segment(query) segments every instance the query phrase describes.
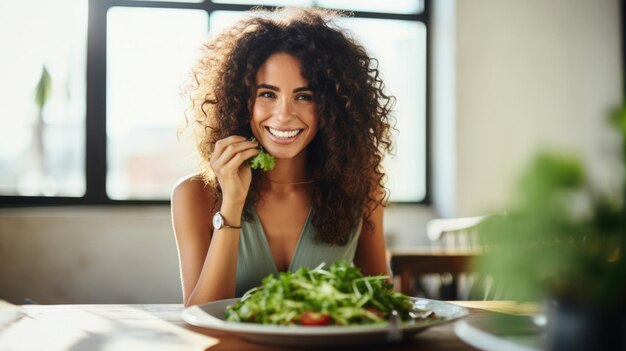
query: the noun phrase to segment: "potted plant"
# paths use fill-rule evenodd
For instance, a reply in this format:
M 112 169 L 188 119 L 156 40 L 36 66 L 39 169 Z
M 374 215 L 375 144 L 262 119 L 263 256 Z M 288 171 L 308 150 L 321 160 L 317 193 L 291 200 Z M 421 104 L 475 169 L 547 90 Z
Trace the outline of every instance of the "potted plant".
M 504 214 L 489 216 L 479 225 L 478 230 L 485 252 L 475 263 L 477 270 L 483 274 L 492 276 L 493 280 L 504 292 L 504 297 L 522 302 L 546 302 L 548 321 L 548 336 L 546 348 L 553 350 L 575 350 L 626 349 L 626 181 L 611 194 L 601 194 L 590 185 L 582 165 L 576 158 L 548 153 L 542 153 L 536 157 L 521 179 L 518 196 Z M 622 157 L 626 166 L 626 107 L 612 114 L 612 122 L 622 137 Z

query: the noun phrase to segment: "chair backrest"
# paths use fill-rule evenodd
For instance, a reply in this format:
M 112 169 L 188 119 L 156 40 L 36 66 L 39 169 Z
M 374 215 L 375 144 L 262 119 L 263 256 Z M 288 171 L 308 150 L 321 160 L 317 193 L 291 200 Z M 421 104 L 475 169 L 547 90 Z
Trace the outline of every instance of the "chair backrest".
M 475 217 L 446 218 L 432 219 L 427 224 L 427 235 L 431 242 L 432 246 L 450 249 L 480 249 L 480 241 L 478 237 L 477 225 L 486 217 L 483 216 L 473 216 Z
M 427 224 L 427 234 L 432 246 L 445 250 L 470 250 L 482 253 L 483 249 L 479 235 L 479 230 L 478 226 L 487 216 L 475 216 L 473 217 L 451 218 L 443 218 L 430 220 Z M 494 281 L 492 275 L 486 275 L 471 271 L 469 266 L 467 272 L 456 276 L 455 279 L 459 281 L 460 288 L 467 290 L 467 299 L 484 300 L 502 299 L 506 297 L 506 291 L 502 285 Z
M 459 290 L 463 289 L 465 277 L 471 272 L 470 263 L 480 249 L 476 227 L 483 218 L 483 216 L 448 219 L 432 219 L 427 224 L 427 234 L 432 244 L 425 247 L 418 247 L 394 248 L 391 252 L 391 267 L 395 277 L 399 278 L 398 284 L 402 293 L 411 294 L 419 293 L 426 297 L 451 300 L 460 299 Z M 468 298 L 467 293 L 463 293 L 462 298 Z M 457 284 L 460 280 L 461 284 Z

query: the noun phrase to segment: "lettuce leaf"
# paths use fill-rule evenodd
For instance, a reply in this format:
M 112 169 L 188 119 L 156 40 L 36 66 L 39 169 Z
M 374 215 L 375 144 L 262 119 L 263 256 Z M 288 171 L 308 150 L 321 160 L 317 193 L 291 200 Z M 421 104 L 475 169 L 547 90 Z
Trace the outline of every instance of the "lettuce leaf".
M 260 143 L 258 147 L 260 151 L 258 155 L 248 160 L 248 163 L 252 169 L 260 169 L 264 171 L 268 171 L 272 170 L 275 166 L 275 161 L 274 157 L 264 151 L 264 149 Z M 253 136 L 250 140 L 254 141 L 256 140 Z

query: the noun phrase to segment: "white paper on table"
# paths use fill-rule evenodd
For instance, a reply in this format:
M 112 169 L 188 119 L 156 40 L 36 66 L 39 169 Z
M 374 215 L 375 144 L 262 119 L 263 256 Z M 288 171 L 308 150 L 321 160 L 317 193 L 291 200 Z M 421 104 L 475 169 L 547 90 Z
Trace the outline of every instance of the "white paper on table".
M 19 319 L 25 315 L 23 309 L 4 300 L 0 300 L 0 331 Z
M 218 343 L 218 339 L 193 332 L 166 321 L 146 311 L 127 305 L 119 305 L 113 309 L 109 306 L 105 308 L 97 305 L 77 308 L 70 305 L 48 305 L 26 310 L 28 316 L 14 323 L 0 333 L 0 351 L 9 350 L 70 350 L 75 351 L 90 350 L 149 350 L 153 351 L 168 350 L 204 350 Z

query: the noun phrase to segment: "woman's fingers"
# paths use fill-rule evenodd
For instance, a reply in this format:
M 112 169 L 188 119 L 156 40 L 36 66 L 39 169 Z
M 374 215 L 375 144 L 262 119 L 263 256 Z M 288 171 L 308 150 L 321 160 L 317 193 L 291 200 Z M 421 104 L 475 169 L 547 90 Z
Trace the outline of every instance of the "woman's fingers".
M 248 140 L 243 137 L 237 135 L 233 135 L 217 141 L 215 145 L 215 148 L 213 152 L 214 155 L 221 155 L 224 151 L 225 148 L 234 143 L 243 142 Z
M 236 141 L 229 144 L 223 147 L 223 150 L 219 156 L 218 161 L 219 162 L 224 164 L 228 163 L 235 158 L 239 159 L 240 157 L 238 155 L 243 152 L 252 150 L 256 150 L 258 145 L 256 142 L 248 141 L 244 139 L 243 141 Z
M 234 174 L 238 173 L 240 167 L 249 159 L 261 152 L 257 149 L 248 149 L 243 151 L 235 153 L 232 157 L 225 158 L 223 163 L 221 163 L 222 174 Z
M 236 174 L 239 167 L 248 159 L 259 153 L 259 150 L 257 149 L 258 143 L 251 141 L 239 136 L 232 136 L 221 140 L 216 143 L 216 146 L 212 157 L 210 163 L 217 176 L 228 174 Z
M 251 180 L 251 169 L 247 166 L 241 167 L 247 160 L 256 155 L 261 151 L 257 149 L 258 143 L 250 141 L 240 136 L 231 136 L 217 142 L 214 151 L 210 160 L 210 165 L 214 172 L 221 187 L 224 201 L 227 200 L 236 203 L 245 201 Z

